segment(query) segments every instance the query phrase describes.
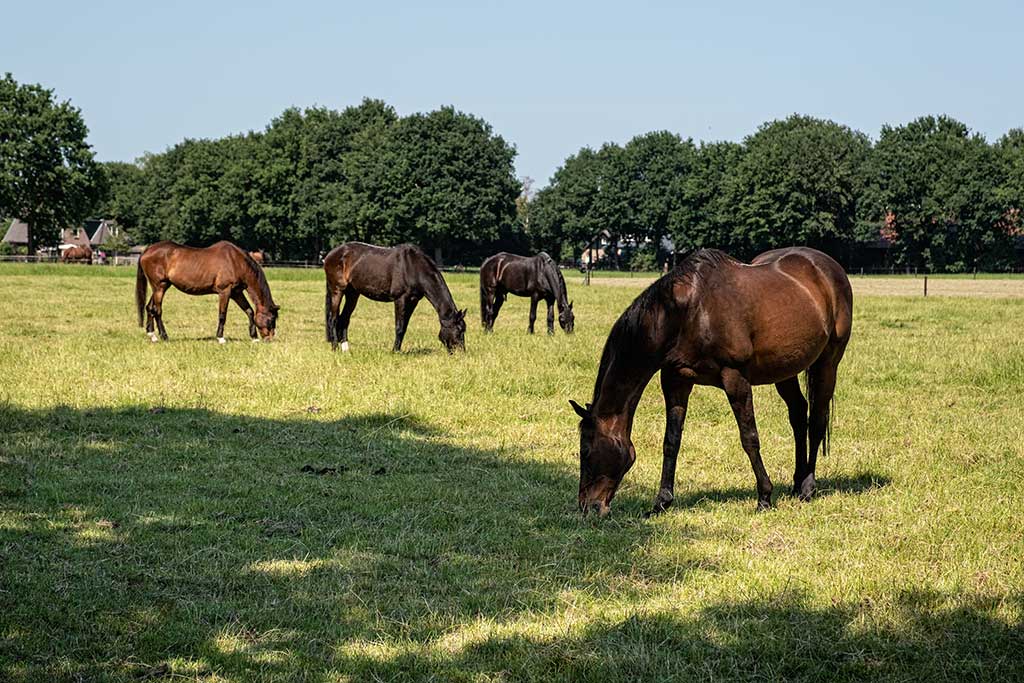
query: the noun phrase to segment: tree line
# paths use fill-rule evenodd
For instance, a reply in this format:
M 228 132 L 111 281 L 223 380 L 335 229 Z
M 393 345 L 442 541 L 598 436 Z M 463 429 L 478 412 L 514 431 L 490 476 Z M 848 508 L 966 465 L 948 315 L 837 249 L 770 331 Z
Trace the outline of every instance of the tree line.
M 471 263 L 497 250 L 544 250 L 565 260 L 576 258 L 599 235 L 617 264 L 651 267 L 689 249 L 714 246 L 744 258 L 774 247 L 802 244 L 824 249 L 852 268 L 884 257 L 887 265 L 940 271 L 999 270 L 1015 265 L 1014 243 L 1024 235 L 1024 130 L 1014 129 L 992 144 L 953 118 L 925 116 L 901 126 L 883 126 L 877 140 L 835 122 L 799 115 L 766 123 L 741 142 L 696 142 L 665 130 L 639 135 L 623 145 L 610 143 L 569 156 L 540 192 L 514 174 L 515 149 L 481 119 L 450 107 L 401 117 L 384 101 L 369 99 L 340 111 L 319 107 L 286 110 L 260 131 L 214 139 L 190 139 L 132 162 L 95 162 L 80 112 L 39 85 L 18 85 L 9 73 L 0 82 L 0 215 L 20 217 L 32 226 L 31 240 L 41 245 L 54 243 L 61 229 L 92 215 L 115 219 L 130 240 L 140 245 L 165 238 L 200 246 L 225 238 L 284 260 L 316 260 L 333 245 L 353 239 L 387 245 L 409 241 L 448 261 Z

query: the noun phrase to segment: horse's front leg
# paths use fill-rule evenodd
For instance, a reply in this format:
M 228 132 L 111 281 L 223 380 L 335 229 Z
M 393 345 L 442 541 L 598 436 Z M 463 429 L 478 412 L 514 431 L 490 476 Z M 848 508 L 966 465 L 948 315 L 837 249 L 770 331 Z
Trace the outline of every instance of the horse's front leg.
M 258 337 L 257 328 L 255 323 L 254 312 L 251 306 L 244 295 L 241 291 L 236 291 L 231 294 L 232 300 L 246 313 L 249 324 L 249 332 L 250 336 L 254 341 L 258 341 Z
M 659 514 L 671 506 L 674 500 L 674 488 L 676 467 L 682 432 L 686 416 L 689 397 L 693 387 L 692 382 L 686 381 L 669 371 L 661 370 L 661 383 L 664 396 L 666 413 L 666 424 L 663 445 L 663 461 L 660 485 L 650 515 Z
M 226 290 L 219 292 L 218 309 L 218 324 L 216 336 L 217 340 L 220 344 L 225 344 L 224 331 L 227 309 L 230 298 L 230 290 Z
M 772 484 L 764 466 L 760 453 L 759 437 L 754 414 L 751 384 L 738 370 L 727 368 L 721 373 L 722 385 L 727 395 L 739 428 L 742 445 L 749 458 L 756 480 L 758 499 L 757 509 L 761 511 L 769 509 L 771 505 Z
M 554 327 L 554 301 L 555 300 L 551 299 L 546 300 L 547 308 L 547 330 L 549 335 L 554 335 L 555 332 Z
M 406 297 L 401 297 L 395 301 L 395 339 L 393 352 L 399 352 L 407 329 L 408 323 L 415 308 L 418 302 L 418 298 L 411 296 Z
M 537 314 L 538 298 L 532 294 L 530 307 L 528 331 L 529 334 L 534 334 L 534 330 Z

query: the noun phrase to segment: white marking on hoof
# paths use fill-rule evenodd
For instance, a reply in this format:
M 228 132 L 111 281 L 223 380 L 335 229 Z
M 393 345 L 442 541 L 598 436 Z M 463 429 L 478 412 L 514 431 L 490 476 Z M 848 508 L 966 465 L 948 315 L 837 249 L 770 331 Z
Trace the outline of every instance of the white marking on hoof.
M 348 352 L 349 350 L 349 342 L 345 341 L 341 343 L 341 348 L 343 352 Z
M 261 340 L 258 338 L 252 338 L 251 341 L 253 343 L 259 343 Z
M 226 344 L 226 339 L 222 337 L 218 337 L 220 338 L 217 338 L 218 343 L 222 344 Z
M 149 333 L 148 335 L 150 338 L 151 342 L 156 343 L 160 340 L 159 339 L 158 336 L 154 333 Z

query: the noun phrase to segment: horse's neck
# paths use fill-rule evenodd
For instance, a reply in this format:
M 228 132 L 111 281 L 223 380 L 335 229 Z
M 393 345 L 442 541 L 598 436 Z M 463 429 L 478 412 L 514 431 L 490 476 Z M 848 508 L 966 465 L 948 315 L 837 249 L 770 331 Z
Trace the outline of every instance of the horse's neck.
M 559 311 L 563 313 L 568 306 L 568 302 L 565 288 L 560 277 L 557 264 L 552 261 L 543 261 L 541 265 L 541 271 L 549 282 L 549 286 L 553 291 Z
M 456 313 L 456 308 L 452 295 L 439 271 L 426 276 L 423 286 L 424 292 L 424 296 L 433 307 L 437 313 L 440 320 L 444 320 L 452 317 Z
M 251 270 L 247 270 L 243 278 L 245 282 L 247 292 L 257 308 L 268 308 L 272 303 L 263 296 L 263 289 L 259 280 L 259 275 L 255 272 Z
M 631 348 L 627 347 L 614 353 L 610 361 L 602 370 L 595 385 L 595 394 L 591 411 L 597 419 L 605 421 L 613 431 L 626 437 L 630 436 L 634 415 L 644 390 L 661 365 L 660 360 L 638 353 L 633 353 Z

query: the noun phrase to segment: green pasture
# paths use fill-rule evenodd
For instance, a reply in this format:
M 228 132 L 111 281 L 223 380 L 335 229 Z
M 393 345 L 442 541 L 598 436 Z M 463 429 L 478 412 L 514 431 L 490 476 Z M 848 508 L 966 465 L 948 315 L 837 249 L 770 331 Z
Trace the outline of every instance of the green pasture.
M 724 395 L 699 387 L 691 401 L 678 472 L 676 507 L 658 518 L 644 519 L 660 475 L 663 410 L 656 380 L 640 404 L 633 432 L 638 458 L 605 520 L 582 519 L 577 511 L 578 437 L 569 399 L 588 400 L 606 332 L 639 289 L 609 284 L 585 288 L 567 271 L 577 334 L 525 335 L 528 302 L 511 298 L 490 337 L 481 334 L 475 275 L 446 275 L 458 305 L 470 308 L 466 354 L 449 356 L 437 341 L 437 317 L 424 301 L 413 317 L 403 354 L 392 354 L 393 308 L 363 299 L 352 317 L 350 354 L 332 353 L 324 340 L 322 272 L 269 269 L 268 275 L 281 315 L 275 343 L 250 344 L 243 313 L 229 309 L 226 346 L 215 343 L 216 299 L 171 292 L 163 304 L 170 341 L 153 345 L 135 324 L 133 269 L 4 265 L 0 267 L 0 681 L 765 681 L 1022 680 L 1024 667 L 1024 299 L 858 297 L 854 333 L 839 377 L 831 453 L 818 466 L 819 497 L 805 505 L 789 496 L 794 452 L 784 405 L 771 386 L 756 389 L 755 403 L 766 465 L 776 485 L 776 509 L 755 515 L 754 480 Z

